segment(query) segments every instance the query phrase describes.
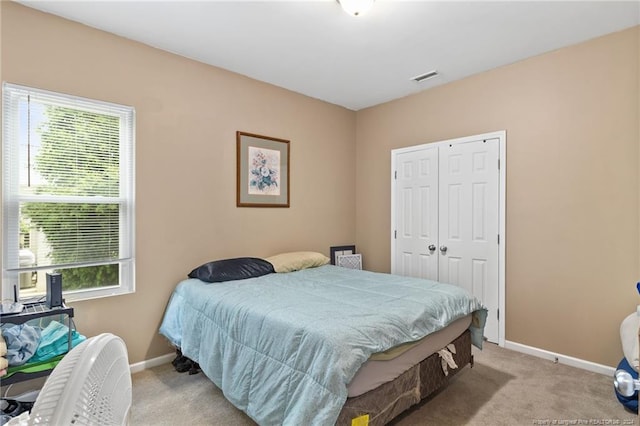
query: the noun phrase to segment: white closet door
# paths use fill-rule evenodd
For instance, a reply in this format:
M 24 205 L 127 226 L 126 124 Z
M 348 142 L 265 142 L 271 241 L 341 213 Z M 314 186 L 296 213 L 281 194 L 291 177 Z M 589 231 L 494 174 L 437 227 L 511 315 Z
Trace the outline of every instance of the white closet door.
M 439 187 L 439 281 L 463 287 L 483 302 L 492 313 L 497 312 L 499 305 L 499 288 L 498 284 L 499 248 L 498 242 L 499 226 L 499 139 L 491 139 L 440 146 Z M 495 314 L 489 316 L 485 330 L 486 339 L 494 342 L 498 340 L 498 320 Z
M 428 149 L 422 149 L 398 154 L 396 158 L 396 175 L 395 184 L 396 202 L 394 207 L 395 211 L 396 223 L 395 273 L 406 276 L 419 277 L 438 281 L 438 258 L 437 254 L 438 230 L 438 147 Z

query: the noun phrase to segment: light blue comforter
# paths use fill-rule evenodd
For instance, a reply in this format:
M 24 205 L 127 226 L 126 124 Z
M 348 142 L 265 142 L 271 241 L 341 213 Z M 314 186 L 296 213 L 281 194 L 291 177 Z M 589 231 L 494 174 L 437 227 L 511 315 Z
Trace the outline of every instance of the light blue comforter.
M 347 386 L 359 368 L 371 355 L 405 342 L 417 340 L 463 316 L 475 313 L 471 328 L 474 345 L 481 347 L 486 311 L 480 302 L 461 288 L 431 281 L 348 269 L 327 265 L 295 272 L 267 275 L 257 278 L 221 283 L 207 283 L 194 279 L 185 280 L 176 287 L 168 306 L 160 330 L 186 356 L 199 363 L 202 370 L 223 392 L 227 399 L 261 425 L 334 425 L 347 397 Z

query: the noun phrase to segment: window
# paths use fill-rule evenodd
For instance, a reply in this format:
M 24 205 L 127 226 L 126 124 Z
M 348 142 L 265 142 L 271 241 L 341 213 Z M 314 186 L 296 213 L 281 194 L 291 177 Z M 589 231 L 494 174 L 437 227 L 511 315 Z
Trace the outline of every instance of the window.
M 46 272 L 56 272 L 62 275 L 63 292 L 66 300 L 77 300 L 133 292 L 135 275 L 134 234 L 134 108 L 4 83 L 3 88 L 2 286 L 3 299 L 40 297 L 46 293 Z

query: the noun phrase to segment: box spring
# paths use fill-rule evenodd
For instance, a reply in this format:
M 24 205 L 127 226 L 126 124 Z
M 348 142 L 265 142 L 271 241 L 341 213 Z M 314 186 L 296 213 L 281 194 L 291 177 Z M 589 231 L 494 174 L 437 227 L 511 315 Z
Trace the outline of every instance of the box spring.
M 445 376 L 438 353 L 433 354 L 403 373 L 397 378 L 361 395 L 347 399 L 338 418 L 337 425 L 351 425 L 352 419 L 367 414 L 369 415 L 369 426 L 377 426 L 384 425 L 403 412 L 445 385 L 451 377 L 472 361 L 470 332 L 467 330 L 451 342 L 455 345 L 456 351 L 454 359 L 459 368 L 455 369 L 449 368 L 449 375 Z

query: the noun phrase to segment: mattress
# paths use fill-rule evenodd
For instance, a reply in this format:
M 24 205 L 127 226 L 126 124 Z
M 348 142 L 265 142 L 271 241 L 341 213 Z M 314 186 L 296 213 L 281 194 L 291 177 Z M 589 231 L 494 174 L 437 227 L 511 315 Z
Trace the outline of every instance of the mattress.
M 415 365 L 443 348 L 466 330 L 470 326 L 472 318 L 470 314 L 454 321 L 447 327 L 429 335 L 407 347 L 402 348 L 401 352 L 393 357 L 393 350 L 385 352 L 392 354 L 388 356 L 378 356 L 374 354 L 363 364 L 347 387 L 349 397 L 355 397 L 374 389 L 385 383 L 395 379 Z M 380 358 L 391 358 L 389 359 L 378 359 Z

